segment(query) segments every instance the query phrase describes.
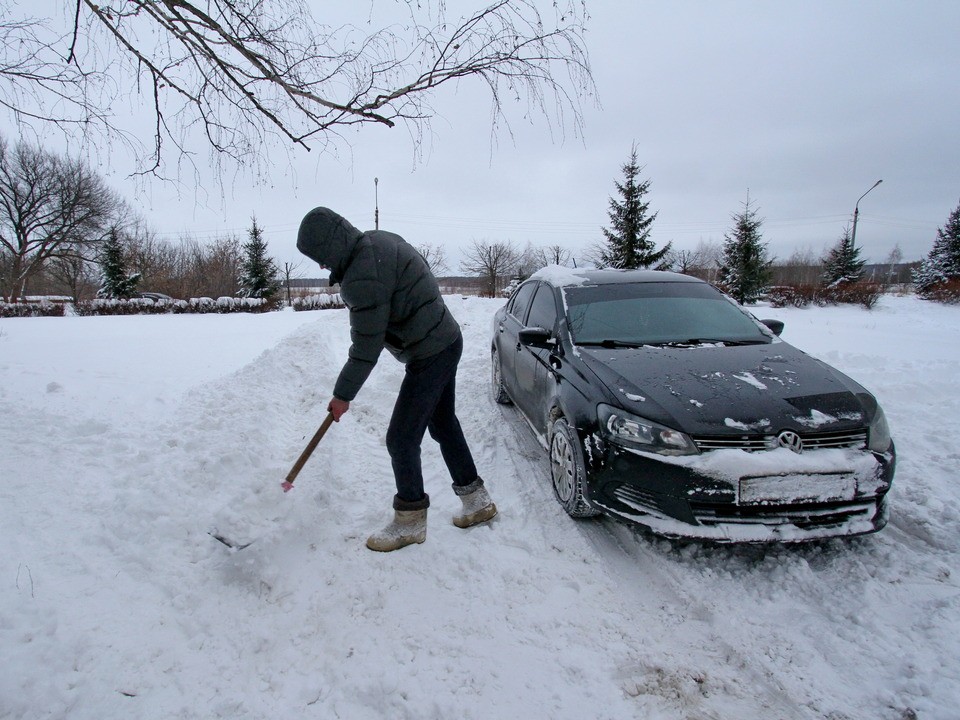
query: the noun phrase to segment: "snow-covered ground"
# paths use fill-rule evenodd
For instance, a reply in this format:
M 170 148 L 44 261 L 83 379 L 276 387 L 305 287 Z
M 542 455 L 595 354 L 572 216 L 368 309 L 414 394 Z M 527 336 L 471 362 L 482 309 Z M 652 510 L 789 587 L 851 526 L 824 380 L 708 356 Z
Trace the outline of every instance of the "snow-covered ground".
M 383 435 L 403 368 L 386 354 L 346 416 L 329 431 L 288 495 L 279 484 L 320 421 L 350 339 L 344 310 L 259 315 L 0 319 L 0 718 L 257 718 L 544 718 L 948 720 L 960 717 L 960 449 L 960 309 L 889 296 L 873 312 L 851 307 L 801 310 L 757 308 L 756 315 L 785 320 L 784 339 L 846 371 L 874 392 L 886 410 L 900 452 L 890 525 L 876 536 L 796 546 L 720 547 L 661 540 L 609 519 L 575 522 L 552 499 L 544 453 L 514 409 L 494 405 L 488 390 L 488 332 L 499 300 L 447 298 L 464 329 L 466 348 L 459 376 L 459 415 L 501 514 L 495 522 L 463 531 L 449 523 L 457 504 L 435 445 L 424 443 L 425 475 L 432 502 L 427 543 L 384 555 L 365 550 L 365 536 L 388 518 L 393 487 Z M 232 552 L 209 536 L 210 528 L 260 538 L 244 551 Z

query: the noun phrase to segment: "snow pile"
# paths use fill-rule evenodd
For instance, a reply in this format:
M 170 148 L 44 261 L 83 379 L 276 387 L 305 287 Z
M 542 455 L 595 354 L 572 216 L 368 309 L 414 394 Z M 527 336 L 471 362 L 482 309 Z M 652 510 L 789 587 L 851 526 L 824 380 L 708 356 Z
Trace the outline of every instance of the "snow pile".
M 0 648 L 0 718 L 507 718 L 733 718 L 947 720 L 957 716 L 960 645 L 958 455 L 952 429 L 960 424 L 960 310 L 889 296 L 877 308 L 763 309 L 786 323 L 784 339 L 842 369 L 874 392 L 885 409 L 900 453 L 890 525 L 878 535 L 797 546 L 722 547 L 657 539 L 610 519 L 575 523 L 551 497 L 544 452 L 514 409 L 494 405 L 489 393 L 489 336 L 492 315 L 503 300 L 447 299 L 464 329 L 465 351 L 458 378 L 460 419 L 501 515 L 493 523 L 461 531 L 449 522 L 458 505 L 435 444 L 424 443 L 425 478 L 432 500 L 427 543 L 382 556 L 364 549 L 366 534 L 387 520 L 393 488 L 383 435 L 403 368 L 386 354 L 346 416 L 328 432 L 288 495 L 279 484 L 321 420 L 349 343 L 346 310 L 186 316 L 22 318 L 0 319 Z M 207 535 L 212 527 L 257 538 L 249 548 L 233 553 Z

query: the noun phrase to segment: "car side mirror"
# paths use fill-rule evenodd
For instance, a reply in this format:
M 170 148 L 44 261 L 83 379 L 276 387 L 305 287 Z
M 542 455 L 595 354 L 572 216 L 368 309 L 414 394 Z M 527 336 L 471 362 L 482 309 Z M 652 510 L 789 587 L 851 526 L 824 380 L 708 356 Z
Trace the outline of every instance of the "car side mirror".
M 527 346 L 546 348 L 552 347 L 556 344 L 553 335 L 552 331 L 541 327 L 526 327 L 519 330 L 518 337 L 520 343 Z
M 765 319 L 760 322 L 768 327 L 774 334 L 776 336 L 780 336 L 784 328 L 784 322 L 782 321 L 771 319 Z

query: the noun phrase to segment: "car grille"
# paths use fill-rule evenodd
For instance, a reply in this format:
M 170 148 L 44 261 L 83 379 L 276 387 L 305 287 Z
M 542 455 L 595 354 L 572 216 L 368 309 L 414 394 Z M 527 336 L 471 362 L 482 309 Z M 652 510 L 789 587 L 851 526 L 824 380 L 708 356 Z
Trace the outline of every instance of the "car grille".
M 691 503 L 691 508 L 698 522 L 704 525 L 729 524 L 750 524 L 779 525 L 792 524 L 802 528 L 822 527 L 842 524 L 858 518 L 871 519 L 877 512 L 876 501 L 845 503 L 824 505 L 818 504 L 770 507 L 748 507 L 732 505 L 712 505 Z
M 722 449 L 739 449 L 747 451 L 760 451 L 778 448 L 777 436 L 773 434 L 766 435 L 712 436 L 693 436 L 693 440 L 701 452 Z M 803 442 L 804 450 L 809 450 L 833 448 L 865 448 L 867 441 L 867 429 L 858 429 L 849 431 L 806 433 L 799 434 Z

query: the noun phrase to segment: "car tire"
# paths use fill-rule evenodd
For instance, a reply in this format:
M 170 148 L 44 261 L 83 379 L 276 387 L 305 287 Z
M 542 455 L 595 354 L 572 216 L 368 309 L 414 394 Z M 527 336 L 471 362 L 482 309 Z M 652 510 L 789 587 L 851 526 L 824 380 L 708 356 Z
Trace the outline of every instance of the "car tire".
M 491 356 L 492 373 L 491 378 L 493 399 L 496 403 L 506 405 L 513 404 L 503 384 L 502 374 L 502 370 L 498 351 L 493 348 Z
M 580 518 L 594 516 L 600 514 L 588 504 L 584 496 L 585 468 L 583 449 L 578 435 L 564 418 L 559 418 L 553 423 L 549 452 L 551 479 L 555 495 L 559 503 L 571 517 Z

